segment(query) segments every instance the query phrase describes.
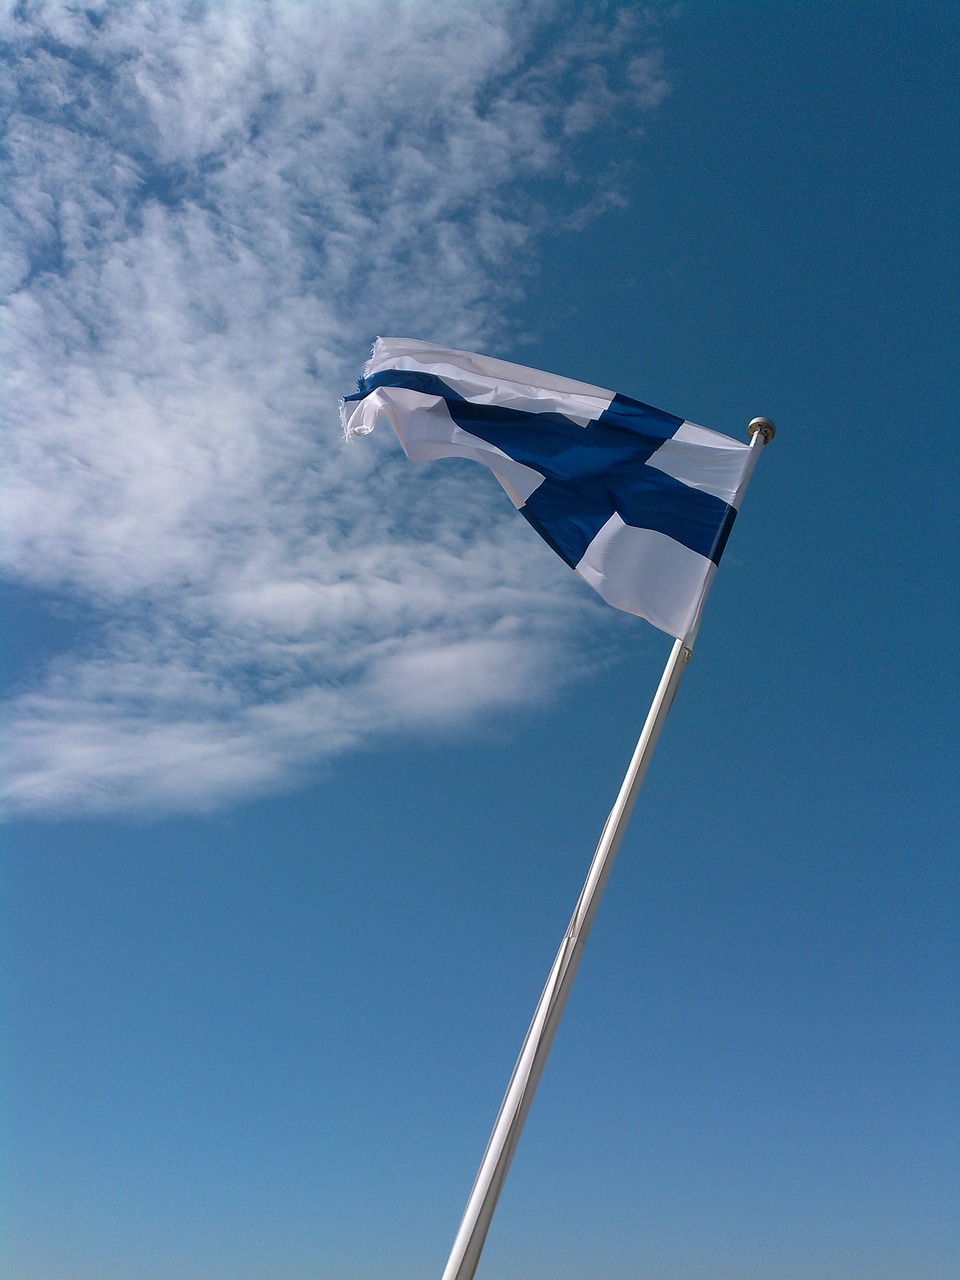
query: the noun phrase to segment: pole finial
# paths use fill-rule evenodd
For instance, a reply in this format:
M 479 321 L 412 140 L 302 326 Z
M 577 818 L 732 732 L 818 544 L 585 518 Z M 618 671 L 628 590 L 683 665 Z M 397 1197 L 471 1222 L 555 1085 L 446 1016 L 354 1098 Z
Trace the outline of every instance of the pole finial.
M 775 436 L 776 430 L 774 423 L 766 417 L 754 417 L 747 426 L 747 432 L 752 441 L 755 435 L 759 433 L 762 437 L 764 446 L 769 444 Z

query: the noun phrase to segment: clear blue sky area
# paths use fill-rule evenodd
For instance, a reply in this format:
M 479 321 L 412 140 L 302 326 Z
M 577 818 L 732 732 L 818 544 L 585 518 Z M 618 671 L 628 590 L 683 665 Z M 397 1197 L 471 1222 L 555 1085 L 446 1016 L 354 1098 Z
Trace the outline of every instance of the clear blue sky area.
M 952 4 L 686 4 L 676 9 L 364 1 L 362 5 L 13 7 L 2 22 L 14 104 L 8 208 L 7 528 L 2 549 L 7 767 L 2 861 L 6 1276 L 26 1280 L 399 1280 L 440 1274 L 515 1057 L 670 647 L 667 636 L 602 604 L 535 537 L 482 469 L 453 463 L 410 468 L 389 433 L 342 447 L 335 412 L 379 331 L 462 345 L 615 389 L 739 438 L 757 413 L 777 421 L 726 552 L 690 665 L 638 802 L 477 1273 L 486 1280 L 948 1280 L 960 1275 L 957 568 L 958 12 Z

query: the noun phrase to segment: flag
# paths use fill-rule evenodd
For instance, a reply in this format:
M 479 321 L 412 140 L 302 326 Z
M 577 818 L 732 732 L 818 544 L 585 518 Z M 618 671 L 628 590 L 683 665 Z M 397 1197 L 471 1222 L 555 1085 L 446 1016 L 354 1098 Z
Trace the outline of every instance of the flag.
M 706 599 L 758 452 L 747 445 L 620 394 L 507 362 L 409 339 L 379 338 L 355 393 L 340 403 L 346 440 L 370 433 L 382 415 L 391 423 L 408 458 L 415 462 L 462 456 L 482 463 L 492 471 L 517 508 L 547 543 L 607 602 L 692 645 Z

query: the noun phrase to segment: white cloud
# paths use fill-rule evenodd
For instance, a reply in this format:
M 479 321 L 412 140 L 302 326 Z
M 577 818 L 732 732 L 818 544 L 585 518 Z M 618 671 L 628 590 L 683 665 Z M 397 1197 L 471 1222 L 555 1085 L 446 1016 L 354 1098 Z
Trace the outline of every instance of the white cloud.
M 5 245 L 6 420 L 0 558 L 10 581 L 85 601 L 98 617 L 83 643 L 7 699 L 7 807 L 12 811 L 202 808 L 295 782 L 301 769 L 383 731 L 447 722 L 551 692 L 574 614 L 593 606 L 509 509 L 490 478 L 455 466 L 410 470 L 385 437 L 348 449 L 340 443 L 335 410 L 377 332 L 401 332 L 504 353 L 505 317 L 521 295 L 521 265 L 547 215 L 529 191 L 570 174 L 576 138 L 658 103 L 666 86 L 644 19 L 632 6 L 591 24 L 552 4 L 408 2 L 244 4 L 35 4 L 11 10 L 2 23 L 11 111 Z

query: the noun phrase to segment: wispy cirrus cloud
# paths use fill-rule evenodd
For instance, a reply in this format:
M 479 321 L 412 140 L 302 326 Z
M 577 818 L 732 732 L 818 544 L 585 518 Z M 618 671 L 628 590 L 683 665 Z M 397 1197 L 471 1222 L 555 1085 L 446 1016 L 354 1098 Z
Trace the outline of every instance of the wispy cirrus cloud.
M 5 801 L 9 812 L 195 809 L 293 783 L 303 769 L 376 733 L 448 721 L 549 693 L 565 627 L 588 604 L 488 485 L 450 465 L 429 478 L 398 465 L 389 440 L 343 448 L 335 408 L 376 332 L 405 332 L 467 347 L 500 348 L 546 213 L 533 189 L 571 175 L 580 139 L 655 106 L 667 89 L 647 20 L 631 7 L 587 21 L 561 5 L 437 1 L 251 5 L 92 4 L 82 11 L 51 4 L 17 5 L 3 21 L 10 170 L 2 257 L 6 379 L 1 564 L 11 582 L 85 602 L 92 620 L 86 638 L 8 696 Z

